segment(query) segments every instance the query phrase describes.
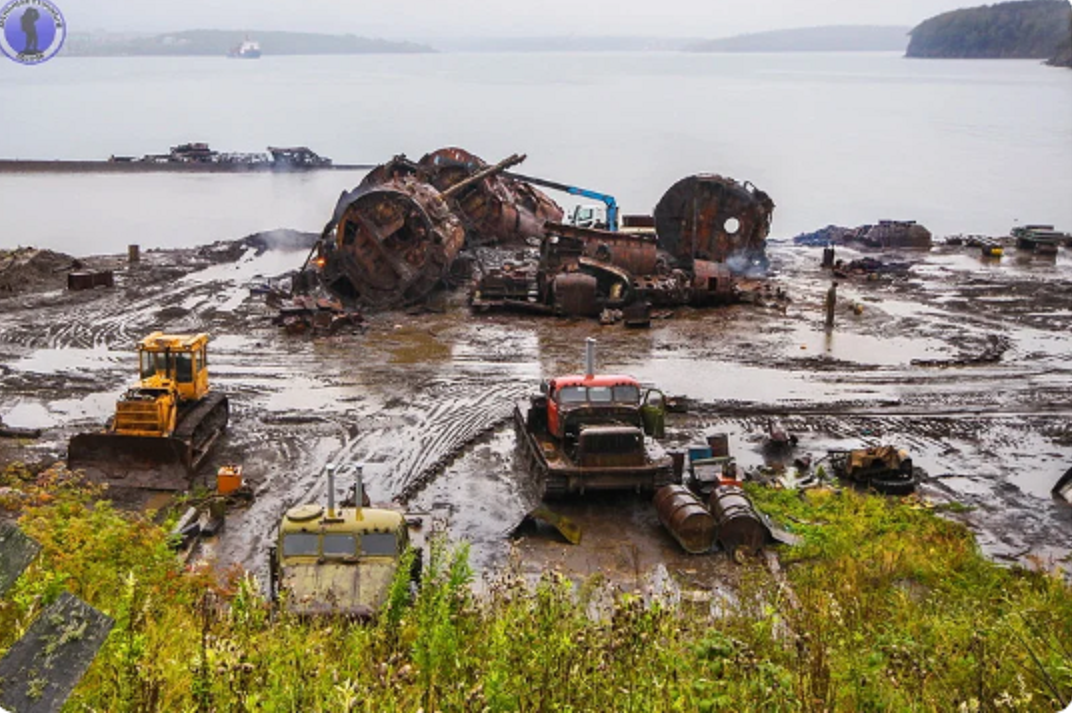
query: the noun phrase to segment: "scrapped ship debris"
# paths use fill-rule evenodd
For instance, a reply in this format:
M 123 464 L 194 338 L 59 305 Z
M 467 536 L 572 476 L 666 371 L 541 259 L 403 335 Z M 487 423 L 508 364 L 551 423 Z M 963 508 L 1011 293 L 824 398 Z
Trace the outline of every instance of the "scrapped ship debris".
M 861 277 L 870 278 L 885 275 L 906 275 L 909 271 L 913 264 L 906 261 L 883 261 L 870 257 L 864 257 L 844 263 L 840 258 L 836 260 L 832 268 L 834 276 L 841 279 L 847 279 L 851 277 Z
M 387 308 L 411 304 L 423 299 L 438 285 L 464 244 L 465 232 L 460 218 L 451 210 L 442 194 L 433 186 L 410 177 L 401 177 L 384 183 L 361 186 L 340 198 L 332 220 L 325 229 L 318 262 L 322 262 L 321 275 L 324 285 L 341 299 L 376 308 Z
M 425 156 L 427 166 L 411 163 L 402 156 L 372 171 L 355 190 L 341 195 L 333 217 L 323 231 L 318 259 L 323 284 L 342 300 L 376 308 L 409 306 L 424 299 L 448 277 L 468 237 L 474 244 L 512 239 L 522 240 L 542 228 L 543 214 L 557 216 L 557 206 L 498 177 L 507 168 L 525 160 L 516 154 L 490 167 L 457 148 Z
M 578 317 L 599 317 L 605 325 L 624 320 L 630 327 L 646 326 L 654 315 L 667 316 L 665 308 L 687 305 L 702 306 L 740 302 L 741 296 L 735 277 L 728 265 L 695 259 L 688 270 L 671 266 L 673 258 L 659 251 L 655 240 L 650 234 L 617 232 L 548 223 L 536 262 L 522 265 L 511 262 L 488 269 L 470 288 L 469 303 L 476 310 L 503 309 Z
M 308 295 L 296 295 L 288 301 L 280 305 L 278 314 L 273 318 L 273 324 L 283 327 L 285 331 L 291 334 L 334 335 L 341 331 L 359 332 L 364 326 L 364 317 L 360 311 L 347 308 L 337 299 L 322 297 L 318 298 Z
M 462 220 L 466 230 L 468 245 L 474 246 L 505 242 L 520 242 L 530 237 L 542 237 L 544 221 L 562 221 L 563 211 L 553 200 L 530 184 L 508 176 L 504 170 L 521 162 L 523 156 L 491 171 L 483 159 L 459 147 L 445 147 L 424 155 L 418 162 L 412 162 L 402 154 L 374 169 L 363 179 L 361 186 L 375 185 L 406 177 L 429 183 L 442 192 L 451 191 L 452 206 Z
M 854 228 L 831 225 L 813 232 L 800 234 L 793 238 L 793 244 L 818 247 L 833 245 L 855 244 L 866 247 L 882 249 L 895 248 L 923 249 L 930 248 L 932 244 L 932 234 L 928 229 L 914 221 L 881 220 L 876 224 L 867 224 Z
M 828 457 L 833 472 L 840 478 L 888 495 L 906 495 L 914 492 L 917 480 L 912 461 L 905 451 L 890 445 L 850 450 L 835 450 L 829 452 Z
M 222 167 L 236 167 L 266 168 L 283 171 L 322 168 L 331 168 L 333 163 L 330 158 L 321 156 L 307 147 L 267 147 L 267 153 L 220 152 L 212 149 L 204 142 L 190 142 L 170 147 L 168 154 L 148 154 L 138 158 L 132 156 L 112 155 L 107 162 L 114 164 L 164 164 L 194 166 L 214 165 Z
M 683 178 L 668 189 L 656 206 L 654 212 L 655 226 L 661 248 L 687 267 L 695 260 L 705 260 L 727 264 L 735 273 L 750 274 L 758 267 L 764 273 L 767 265 L 766 241 L 771 225 L 774 203 L 770 196 L 747 181 L 742 184 L 731 178 L 710 174 L 700 174 Z
M 764 448 L 771 452 L 787 452 L 797 445 L 798 441 L 798 437 L 787 430 L 780 420 L 772 418 L 768 418 L 767 425 L 767 432 L 765 437 Z

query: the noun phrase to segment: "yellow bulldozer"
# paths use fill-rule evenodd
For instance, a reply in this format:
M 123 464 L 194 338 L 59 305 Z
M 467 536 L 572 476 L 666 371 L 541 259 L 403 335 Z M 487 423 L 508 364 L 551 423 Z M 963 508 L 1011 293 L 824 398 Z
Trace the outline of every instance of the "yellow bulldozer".
M 198 468 L 227 425 L 229 406 L 225 394 L 210 391 L 207 366 L 208 334 L 167 334 L 157 331 L 144 338 L 138 345 L 140 381 L 117 400 L 115 413 L 103 431 L 76 435 L 71 439 L 68 449 L 68 468 L 81 470 L 92 480 L 118 486 L 171 491 L 188 489 Z

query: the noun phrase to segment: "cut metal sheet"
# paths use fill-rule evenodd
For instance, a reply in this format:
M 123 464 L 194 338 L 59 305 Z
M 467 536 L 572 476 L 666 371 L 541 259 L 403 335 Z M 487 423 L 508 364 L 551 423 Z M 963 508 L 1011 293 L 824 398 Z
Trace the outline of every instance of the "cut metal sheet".
M 5 521 L 0 521 L 0 597 L 6 593 L 22 573 L 33 561 L 40 551 L 40 545 L 12 523 Z
M 24 637 L 14 644 L 0 661 L 0 706 L 11 711 L 30 712 L 59 712 L 86 671 L 114 624 L 113 620 L 69 593 L 64 592 L 32 624 Z

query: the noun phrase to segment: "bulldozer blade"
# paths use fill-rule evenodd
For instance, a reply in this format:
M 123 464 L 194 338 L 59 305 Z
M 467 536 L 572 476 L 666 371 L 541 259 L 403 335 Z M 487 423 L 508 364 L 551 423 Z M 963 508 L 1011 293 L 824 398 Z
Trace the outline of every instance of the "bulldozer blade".
M 73 471 L 81 471 L 92 481 L 117 486 L 169 491 L 180 491 L 189 488 L 192 475 L 190 465 L 191 457 L 189 444 L 181 440 L 167 437 L 152 437 L 99 433 L 77 435 L 70 440 L 68 451 L 68 468 Z
M 578 525 L 568 518 L 552 511 L 547 506 L 543 505 L 530 512 L 530 517 L 544 521 L 554 527 L 570 543 L 576 545 L 581 542 L 582 534 L 582 530 Z

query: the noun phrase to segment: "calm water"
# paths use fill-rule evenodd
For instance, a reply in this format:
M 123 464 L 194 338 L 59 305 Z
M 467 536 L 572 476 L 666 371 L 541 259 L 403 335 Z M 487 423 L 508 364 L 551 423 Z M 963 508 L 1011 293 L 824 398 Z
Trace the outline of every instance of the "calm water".
M 626 212 L 649 212 L 670 184 L 689 173 L 712 172 L 752 181 L 775 199 L 774 235 L 787 236 L 831 223 L 856 224 L 884 218 L 916 218 L 940 234 L 962 232 L 1005 233 L 1016 221 L 1053 223 L 1072 231 L 1072 71 L 1044 67 L 1033 61 L 908 61 L 895 54 L 688 55 L 676 53 L 564 54 L 453 54 L 414 56 L 268 57 L 247 63 L 210 58 L 64 59 L 29 68 L 0 61 L 0 157 L 87 159 L 160 152 L 181 141 L 206 141 L 221 151 L 262 151 L 267 145 L 305 144 L 344 163 L 376 163 L 403 152 L 415 157 L 443 145 L 461 145 L 493 161 L 517 151 L 530 156 L 520 170 L 616 195 Z M 146 246 L 191 245 L 281 226 L 317 231 L 327 221 L 339 192 L 352 186 L 361 174 L 325 173 L 301 176 L 244 175 L 0 176 L 0 247 L 31 244 L 79 253 L 118 251 L 132 241 Z

